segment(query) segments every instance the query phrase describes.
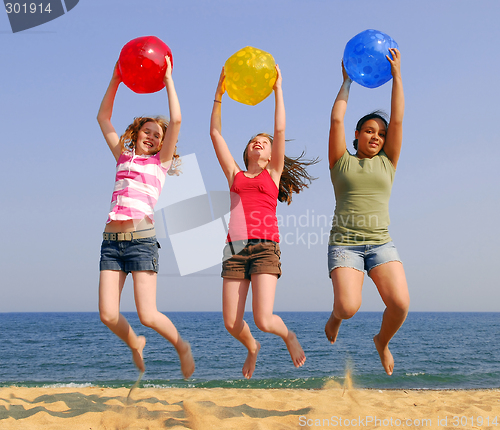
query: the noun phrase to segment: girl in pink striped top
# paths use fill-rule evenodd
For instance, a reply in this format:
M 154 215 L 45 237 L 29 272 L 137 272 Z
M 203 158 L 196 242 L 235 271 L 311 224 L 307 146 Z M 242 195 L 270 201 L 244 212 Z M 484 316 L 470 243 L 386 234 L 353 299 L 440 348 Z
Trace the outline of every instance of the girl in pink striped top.
M 120 138 L 111 123 L 114 100 L 121 78 L 116 64 L 112 78 L 101 104 L 97 118 L 105 139 L 117 163 L 115 187 L 112 197 L 111 210 L 106 224 L 101 251 L 99 290 L 99 311 L 102 322 L 114 333 L 128 345 L 132 352 L 133 360 L 140 371 L 144 372 L 143 350 L 146 343 L 144 336 L 137 336 L 119 309 L 121 294 L 127 274 L 131 271 L 134 283 L 134 295 L 139 319 L 145 326 L 153 328 L 174 346 L 179 356 L 183 375 L 189 379 L 195 368 L 189 343 L 183 340 L 170 319 L 156 309 L 156 289 L 158 266 L 158 245 L 154 230 L 154 206 L 160 194 L 167 173 L 176 157 L 176 145 L 181 123 L 181 111 L 173 80 L 171 62 L 166 56 L 167 68 L 164 78 L 169 104 L 170 122 L 160 118 L 136 118 Z

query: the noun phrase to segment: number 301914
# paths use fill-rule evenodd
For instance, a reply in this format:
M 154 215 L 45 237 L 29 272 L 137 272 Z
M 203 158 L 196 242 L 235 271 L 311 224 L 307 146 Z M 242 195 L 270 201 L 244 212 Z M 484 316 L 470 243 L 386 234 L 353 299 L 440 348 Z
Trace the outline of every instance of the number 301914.
M 17 14 L 22 13 L 26 14 L 29 13 L 51 13 L 51 8 L 49 3 L 45 5 L 42 3 L 38 4 L 34 3 L 5 3 L 7 14 L 13 13 Z

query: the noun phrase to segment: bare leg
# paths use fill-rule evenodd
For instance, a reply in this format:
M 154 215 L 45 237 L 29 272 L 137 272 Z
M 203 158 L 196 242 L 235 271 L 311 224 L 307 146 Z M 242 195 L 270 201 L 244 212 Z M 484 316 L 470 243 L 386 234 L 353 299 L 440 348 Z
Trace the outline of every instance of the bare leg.
M 137 336 L 126 319 L 120 312 L 120 299 L 127 273 L 120 271 L 105 270 L 100 272 L 99 291 L 99 309 L 101 321 L 116 335 L 126 343 L 132 351 L 133 361 L 142 373 L 145 369 L 143 358 L 143 351 L 146 341 L 145 336 Z
M 250 281 L 237 279 L 223 278 L 223 315 L 225 326 L 229 333 L 244 345 L 248 351 L 247 357 L 243 366 L 242 371 L 243 375 L 246 379 L 250 379 L 255 369 L 257 357 L 260 349 L 260 343 L 255 340 L 250 331 L 249 327 L 243 318 L 245 309 L 246 300 L 249 288 Z
M 332 270 L 331 275 L 334 293 L 334 304 L 332 313 L 325 326 L 325 334 L 331 344 L 335 343 L 342 320 L 351 318 L 358 310 L 361 305 L 362 299 L 362 289 L 364 273 L 355 269 L 341 267 Z
M 388 346 L 389 342 L 402 325 L 406 318 L 408 311 L 410 301 L 407 283 L 403 266 L 400 262 L 388 262 L 372 269 L 369 274 L 375 283 L 382 298 L 386 306 L 384 313 L 380 331 L 373 339 L 381 360 L 383 367 L 388 375 L 392 375 L 394 366 L 394 360 Z
M 132 273 L 134 281 L 134 292 L 136 305 L 139 318 L 142 324 L 155 330 L 174 346 L 179 356 L 182 372 L 185 379 L 189 378 L 195 370 L 195 366 L 189 343 L 182 339 L 174 325 L 167 316 L 157 310 L 156 299 L 157 276 L 155 272 L 151 271 L 138 271 Z
M 270 274 L 253 274 L 251 277 L 253 297 L 253 310 L 255 323 L 260 330 L 280 336 L 284 340 L 293 363 L 295 367 L 300 367 L 305 363 L 306 359 L 304 352 L 294 332 L 289 330 L 281 318 L 273 313 L 277 276 Z

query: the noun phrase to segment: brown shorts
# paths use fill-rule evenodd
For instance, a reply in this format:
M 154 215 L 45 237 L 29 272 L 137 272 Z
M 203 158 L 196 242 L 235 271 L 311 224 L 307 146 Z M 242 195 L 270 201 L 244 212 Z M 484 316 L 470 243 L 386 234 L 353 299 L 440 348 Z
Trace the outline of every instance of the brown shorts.
M 278 278 L 281 276 L 280 249 L 278 242 L 250 239 L 245 246 L 243 241 L 236 241 L 225 245 L 223 256 L 222 272 L 221 275 L 223 278 L 250 279 L 252 274 L 262 273 L 267 274 L 276 274 Z

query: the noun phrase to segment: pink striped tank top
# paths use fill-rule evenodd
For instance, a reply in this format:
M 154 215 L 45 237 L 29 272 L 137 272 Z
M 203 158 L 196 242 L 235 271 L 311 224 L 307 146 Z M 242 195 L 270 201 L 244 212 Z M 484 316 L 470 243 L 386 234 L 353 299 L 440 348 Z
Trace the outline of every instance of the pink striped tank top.
M 110 214 L 109 212 L 107 223 L 112 221 L 139 220 L 147 217 L 154 223 L 154 207 L 160 195 L 171 161 L 161 164 L 159 153 L 152 156 L 135 155 L 135 152 L 122 152 L 117 162 L 115 184 L 112 196 Z

